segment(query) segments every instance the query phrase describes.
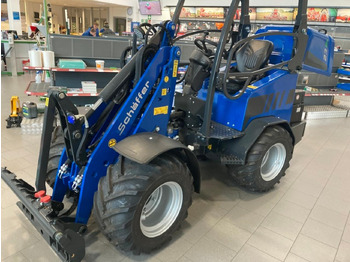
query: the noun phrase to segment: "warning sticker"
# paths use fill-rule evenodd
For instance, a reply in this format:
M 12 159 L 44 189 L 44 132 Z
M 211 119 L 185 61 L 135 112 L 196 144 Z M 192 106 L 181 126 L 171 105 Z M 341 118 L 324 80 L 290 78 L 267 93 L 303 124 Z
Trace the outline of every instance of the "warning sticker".
M 154 115 L 167 114 L 168 114 L 168 106 L 162 106 L 164 107 L 160 107 L 154 108 Z
M 163 89 L 162 90 L 161 96 L 162 94 L 162 96 L 166 96 L 167 94 L 167 89 L 165 88 Z
M 108 143 L 108 146 L 111 148 L 115 146 L 117 142 L 116 139 L 110 139 Z
M 178 60 L 174 60 L 173 73 L 173 77 L 177 77 L 178 65 Z
M 45 106 L 48 107 L 49 103 L 49 98 L 47 97 L 45 101 Z

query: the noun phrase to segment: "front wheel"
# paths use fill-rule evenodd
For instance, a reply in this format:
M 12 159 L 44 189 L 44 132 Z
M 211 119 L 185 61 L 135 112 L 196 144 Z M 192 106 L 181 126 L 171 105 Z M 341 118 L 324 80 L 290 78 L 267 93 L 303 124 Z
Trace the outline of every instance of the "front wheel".
M 230 174 L 237 184 L 247 188 L 247 190 L 264 192 L 270 190 L 275 184 L 279 182 L 282 176 L 284 176 L 286 170 L 289 166 L 289 162 L 292 156 L 293 146 L 292 139 L 288 131 L 279 126 L 267 127 L 249 151 L 247 155 L 246 164 L 241 166 L 229 165 L 228 168 Z
M 117 164 L 109 168 L 106 176 L 100 179 L 98 190 L 95 195 L 94 200 L 94 212 L 96 220 L 102 231 L 112 243 L 118 245 L 123 251 L 133 251 L 137 253 L 143 252 L 148 253 L 161 246 L 170 239 L 172 234 L 180 225 L 187 215 L 187 210 L 192 203 L 193 180 L 187 165 L 182 161 L 180 157 L 173 154 L 165 154 L 158 157 L 148 164 L 142 165 L 127 159 L 119 160 Z
M 63 151 L 65 147 L 64 137 L 63 134 L 61 126 L 56 126 L 53 131 L 49 154 L 48 165 L 46 176 L 46 181 L 48 185 L 52 188 L 54 187 L 55 182 L 57 173 L 59 166 L 59 162 Z

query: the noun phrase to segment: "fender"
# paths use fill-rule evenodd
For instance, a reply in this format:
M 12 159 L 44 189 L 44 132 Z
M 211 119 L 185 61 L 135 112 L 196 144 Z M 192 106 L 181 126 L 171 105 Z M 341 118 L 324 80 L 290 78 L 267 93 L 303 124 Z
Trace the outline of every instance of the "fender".
M 265 129 L 270 126 L 279 125 L 286 129 L 290 134 L 293 140 L 293 146 L 298 142 L 289 124 L 286 120 L 272 116 L 266 117 L 259 118 L 252 120 L 244 131 L 245 135 L 242 137 L 236 139 L 230 140 L 226 142 L 221 144 L 220 148 L 221 152 L 225 152 L 225 154 L 229 155 L 233 155 L 242 160 L 241 164 L 245 164 L 247 154 L 253 145 Z
M 180 142 L 169 138 L 163 135 L 156 133 L 146 132 L 144 133 L 139 133 L 128 137 L 119 142 L 113 148 L 116 152 L 125 157 L 131 160 L 141 164 L 146 164 L 150 163 L 153 159 L 160 155 L 169 151 L 177 149 L 183 151 L 186 159 L 185 160 L 188 167 L 193 177 L 194 181 L 193 183 L 195 192 L 200 193 L 200 181 L 201 183 L 200 171 L 198 161 L 196 157 L 193 152 Z

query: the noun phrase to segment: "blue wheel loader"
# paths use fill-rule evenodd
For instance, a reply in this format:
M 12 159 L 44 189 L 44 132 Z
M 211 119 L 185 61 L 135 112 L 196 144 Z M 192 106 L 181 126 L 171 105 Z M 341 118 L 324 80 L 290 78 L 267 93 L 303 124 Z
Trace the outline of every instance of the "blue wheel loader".
M 144 252 L 148 253 L 162 246 L 178 228 L 187 215 L 187 211 L 191 204 L 193 191 L 199 193 L 201 180 L 197 156 L 208 156 L 227 166 L 228 171 L 236 183 L 249 190 L 262 192 L 270 190 L 281 179 L 289 165 L 294 147 L 303 137 L 305 125 L 295 107 L 302 95 L 296 91 L 298 72 L 303 69 L 330 76 L 333 60 L 334 39 L 307 27 L 307 0 L 299 0 L 295 26 L 266 26 L 251 33 L 248 0 L 232 0 L 218 42 L 208 39 L 213 30 L 198 31 L 199 36 L 195 41 L 196 48 L 191 55 L 185 77 L 178 80 L 178 69 L 180 65 L 181 50 L 176 44 L 178 40 L 194 33 L 178 36 L 179 15 L 185 0 L 179 0 L 176 10 L 171 21 L 165 21 L 159 24 L 141 24 L 134 42 L 142 38 L 143 44 L 138 47 L 134 43 L 131 60 L 123 61 L 124 67 L 105 87 L 99 95 L 97 101 L 86 114 L 81 114 L 63 91 L 52 89 L 47 99 L 35 187 L 30 185 L 5 168 L 2 168 L 2 178 L 19 198 L 18 206 L 28 218 L 55 252 L 65 261 L 81 261 L 85 254 L 84 234 L 89 217 L 93 213 L 102 233 L 123 251 Z M 240 3 L 242 13 L 238 27 L 233 18 Z M 47 195 L 46 184 L 54 189 L 52 195 Z M 72 206 L 64 206 L 64 198 L 69 198 Z M 175 90 L 179 81 L 182 85 L 181 93 Z M 60 125 L 55 125 L 55 118 L 59 119 Z

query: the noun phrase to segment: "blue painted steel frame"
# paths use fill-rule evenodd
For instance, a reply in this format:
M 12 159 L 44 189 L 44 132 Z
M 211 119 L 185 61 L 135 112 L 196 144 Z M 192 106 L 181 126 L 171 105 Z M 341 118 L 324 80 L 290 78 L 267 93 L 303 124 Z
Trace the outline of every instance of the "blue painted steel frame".
M 94 193 L 97 189 L 99 179 L 106 174 L 108 166 L 117 162 L 118 154 L 110 145 L 110 140 L 120 141 L 126 137 L 141 132 L 156 132 L 167 136 L 167 127 L 172 107 L 176 83 L 177 69 L 180 57 L 180 49 L 176 47 L 170 47 L 168 40 L 169 35 L 164 34 L 160 48 L 150 64 L 122 106 L 114 109 L 106 122 L 93 140 L 101 139 L 89 158 L 88 162 L 83 171 L 83 178 L 80 190 L 76 218 L 76 223 L 87 223 L 92 209 Z M 216 92 L 213 103 L 212 120 L 242 131 L 253 119 L 268 116 L 275 116 L 289 121 L 291 116 L 293 101 L 297 78 L 297 74 L 291 74 L 285 70 L 271 70 L 264 78 L 256 82 L 248 88 L 240 99 L 232 101 L 227 99 L 222 92 Z M 73 162 L 69 173 L 64 175 L 61 179 L 57 178 L 54 188 L 53 200 L 62 201 L 67 190 L 72 188 L 72 183 L 80 171 L 79 167 Z M 323 43 L 330 49 L 334 44 L 333 40 L 314 31 L 309 29 L 308 33 L 311 39 Z M 284 54 L 282 60 L 288 60 L 291 50 L 291 38 L 282 39 L 287 43 L 278 42 L 275 47 Z M 325 54 L 323 50 L 315 49 L 317 53 L 312 53 L 318 58 L 322 52 L 322 58 L 328 67 L 327 72 L 323 71 L 319 73 L 328 74 L 329 66 L 332 61 L 332 50 Z M 97 121 L 98 117 L 106 106 L 103 102 L 89 119 L 90 126 Z M 198 94 L 198 98 L 205 100 L 207 95 L 207 89 L 203 88 Z M 172 38 L 174 35 L 174 26 L 171 22 L 166 25 Z M 291 31 L 292 27 L 281 26 L 276 29 L 282 31 Z M 251 112 L 255 102 L 260 105 L 260 111 Z M 66 160 L 66 156 L 64 151 L 60 161 L 60 167 Z M 316 72 L 321 71 L 315 67 L 306 66 L 308 70 Z M 258 31 L 262 32 L 275 29 L 270 26 Z M 308 50 L 314 51 L 311 40 L 309 41 Z M 269 40 L 277 43 L 277 37 L 270 37 Z M 140 112 L 147 100 L 148 104 L 142 113 Z M 160 77 L 160 81 L 156 87 L 155 84 Z
M 76 217 L 76 223 L 87 223 L 92 209 L 93 201 L 93 197 L 98 185 L 99 179 L 106 174 L 108 166 L 117 162 L 118 154 L 109 145 L 109 141 L 113 139 L 120 141 L 130 135 L 140 132 L 152 132 L 159 129 L 159 133 L 167 135 L 167 126 L 171 111 L 174 95 L 177 73 L 177 67 L 180 57 L 180 49 L 177 47 L 163 46 L 159 50 L 141 78 L 124 103 L 104 134 L 100 142 L 93 152 L 84 170 L 83 179 L 81 184 Z M 73 164 L 69 174 L 64 175 L 61 179 L 56 179 L 53 195 L 53 199 L 57 201 L 62 201 L 67 188 L 71 188 L 74 179 L 80 170 L 75 164 Z M 139 112 L 152 92 L 154 92 L 140 120 Z M 64 163 L 66 159 L 65 153 L 63 153 L 60 162 L 60 166 Z M 157 86 L 155 86 L 157 80 L 161 76 L 161 80 Z
M 240 131 L 243 131 L 252 120 L 259 117 L 274 116 L 289 121 L 291 116 L 292 109 L 297 78 L 297 74 L 291 74 L 285 70 L 271 70 L 270 74 L 262 79 L 249 86 L 240 99 L 234 100 L 228 100 L 222 92 L 216 92 L 214 96 L 212 118 L 212 120 Z M 198 94 L 198 98 L 205 100 L 207 95 L 207 89 L 203 88 Z M 256 110 L 256 114 L 247 112 L 248 108 L 250 111 L 252 108 Z M 288 101 L 288 96 L 293 96 L 292 101 Z M 251 115 L 247 120 L 246 118 L 251 114 Z

